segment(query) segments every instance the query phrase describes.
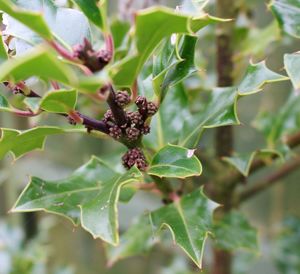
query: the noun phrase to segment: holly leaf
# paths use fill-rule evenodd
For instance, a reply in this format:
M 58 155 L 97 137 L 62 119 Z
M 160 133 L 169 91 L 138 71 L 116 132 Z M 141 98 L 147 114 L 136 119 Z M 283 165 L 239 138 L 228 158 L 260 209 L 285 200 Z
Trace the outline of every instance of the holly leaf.
M 136 16 L 135 34 L 134 38 L 136 49 L 136 53 L 125 58 L 111 68 L 111 72 L 114 83 L 118 86 L 131 87 L 141 69 L 151 54 L 164 38 L 171 36 L 173 33 L 192 34 L 202 28 L 221 19 L 205 15 L 198 18 L 193 18 L 188 15 L 181 14 L 171 9 L 163 7 L 153 7 L 138 12 Z
M 270 4 L 270 8 L 278 22 L 279 26 L 283 29 L 284 32 L 288 33 L 288 34 L 297 38 L 300 38 L 300 32 L 299 28 L 300 20 L 300 1 L 298 0 L 272 0 Z
M 289 98 L 281 108 L 279 112 L 275 113 L 270 113 L 264 112 L 258 115 L 258 116 L 253 123 L 254 127 L 263 133 L 265 137 L 267 142 L 268 148 L 273 149 L 278 149 L 284 142 L 284 136 L 298 132 L 300 128 L 300 96 L 292 92 Z
M 0 111 L 11 112 L 12 112 L 12 108 L 9 103 L 7 99 L 5 97 L 0 94 Z
M 7 0 L 0 0 L 0 9 L 4 12 L 8 14 L 37 33 L 42 37 L 48 40 L 52 40 L 52 34 L 46 22 L 45 22 L 41 13 L 30 11 L 20 8 L 12 3 L 11 1 Z
M 238 97 L 238 95 L 235 87 L 228 87 L 226 88 L 217 88 L 212 91 L 209 101 L 205 105 L 204 109 L 199 113 L 186 121 L 185 122 L 182 130 L 182 134 L 179 141 L 179 145 L 184 146 L 191 147 L 195 147 L 198 142 L 201 133 L 205 128 L 209 128 L 222 126 L 229 125 L 236 125 L 240 123 L 237 115 L 236 104 Z
M 292 82 L 294 88 L 297 93 L 300 91 L 300 77 L 299 73 L 300 67 L 300 52 L 296 52 L 298 53 L 290 54 L 285 54 L 284 57 L 284 62 L 285 68 Z
M 275 82 L 288 80 L 289 78 L 285 76 L 276 73 L 270 70 L 266 67 L 265 61 L 263 61 L 256 64 L 250 64 L 247 69 L 246 73 L 241 82 L 238 86 L 238 94 L 241 96 L 252 94 L 261 91 L 263 87 L 265 84 Z
M 90 38 L 91 36 L 89 23 L 83 13 L 75 9 L 65 8 L 56 6 L 52 0 L 39 0 L 33 1 L 21 0 L 17 0 L 16 4 L 19 9 L 30 12 L 35 12 L 41 14 L 49 29 L 58 40 L 64 44 L 67 48 L 74 45 L 82 42 L 84 38 Z M 22 53 L 24 46 L 24 41 L 26 41 L 27 49 L 39 43 L 42 41 L 40 33 L 17 18 L 6 14 L 4 16 L 4 22 L 6 26 L 4 33 L 15 37 L 16 55 Z M 81 26 L 76 28 L 76 32 L 74 26 Z
M 156 151 L 169 143 L 176 144 L 179 138 L 182 133 L 184 121 L 189 120 L 192 116 L 189 110 L 189 103 L 187 95 L 182 84 L 178 84 L 170 90 L 167 94 L 163 102 L 161 103 L 158 111 L 151 121 L 151 132 L 143 138 L 143 142 L 149 147 L 153 148 Z M 153 90 L 152 89 L 151 83 L 149 89 Z
M 1 34 L 0 39 L 0 64 L 1 64 L 7 60 L 8 58 L 7 50 L 3 40 L 3 36 Z
M 183 38 L 182 43 L 179 54 L 181 60 L 167 71 L 163 81 L 161 84 L 161 91 L 160 93 L 161 101 L 163 100 L 166 94 L 168 88 L 170 88 L 174 86 L 197 71 L 194 62 L 195 47 L 197 40 L 197 36 L 191 36 L 185 35 Z
M 105 24 L 106 17 L 105 13 L 106 5 L 106 1 L 104 0 L 98 1 L 100 0 L 88 0 L 90 1 L 82 0 L 73 0 L 80 8 L 90 21 L 94 23 L 95 25 L 101 29 L 105 29 L 106 22 Z
M 68 113 L 72 110 L 74 110 L 76 105 L 77 99 L 77 94 L 76 90 L 57 90 L 49 92 L 42 98 L 42 99 L 40 103 L 40 108 L 48 112 L 59 113 Z
M 150 221 L 148 213 L 147 215 L 143 215 L 134 221 L 134 222 L 124 234 L 120 236 L 120 243 L 117 247 L 113 247 L 109 246 L 107 249 L 109 261 L 108 264 L 110 266 L 114 264 L 118 260 L 134 256 L 143 254 L 149 251 L 149 250 L 156 242 L 153 233 L 152 227 Z
M 78 169 L 68 178 L 56 181 L 48 181 L 33 177 L 23 192 L 20 196 L 12 210 L 14 212 L 44 211 L 64 216 L 70 220 L 76 225 L 80 224 L 86 230 L 91 233 L 94 238 L 99 238 L 113 245 L 117 245 L 119 241 L 118 230 L 117 209 L 117 205 L 121 189 L 124 185 L 141 180 L 142 176 L 139 170 L 135 167 L 123 174 L 117 173 L 108 165 L 94 156 L 89 162 Z
M 273 256 L 276 265 L 280 273 L 285 273 L 289 274 L 298 273 L 300 269 L 300 248 L 299 250 L 300 242 L 300 218 L 289 216 L 291 217 L 285 218 L 285 219 L 282 225 L 282 229 L 280 233 L 275 240 L 275 243 L 272 249 L 273 251 Z
M 232 211 L 226 214 L 223 218 L 214 224 L 213 228 L 213 232 L 215 239 L 215 244 L 218 248 L 227 250 L 232 251 L 236 251 L 242 249 L 256 253 L 258 252 L 257 234 L 257 230 L 250 225 L 247 220 L 242 213 L 236 211 Z
M 2 128 L 0 132 L 1 132 L 0 146 L 0 160 L 9 152 L 13 153 L 14 158 L 18 159 L 28 152 L 38 149 L 43 149 L 46 137 L 50 135 L 66 133 L 73 133 L 75 132 L 82 133 L 87 131 L 83 127 L 79 127 L 74 129 L 65 129 L 57 127 L 53 127 L 41 126 L 42 127 L 37 127 L 29 130 L 21 131 L 13 129 Z
M 36 47 L 30 51 L 27 55 L 15 59 L 11 59 L 4 63 L 0 67 L 0 81 L 11 80 L 18 82 L 32 76 L 38 76 L 44 78 L 51 79 L 59 81 L 63 83 L 68 83 L 72 82 L 76 83 L 76 78 L 73 72 L 67 66 L 60 62 L 51 54 L 47 48 L 43 47 Z
M 264 160 L 267 161 L 271 159 L 274 155 L 278 156 L 282 158 L 283 156 L 277 151 L 275 150 L 261 149 L 251 153 L 237 154 L 231 157 L 223 157 L 222 160 L 223 160 L 231 165 L 235 168 L 243 175 L 246 177 L 248 177 L 250 169 L 252 163 L 255 158 L 259 158 Z
M 26 79 L 32 76 L 37 76 L 43 78 L 55 80 L 75 88 L 84 93 L 94 93 L 98 91 L 100 87 L 104 85 L 107 81 L 107 73 L 102 73 L 89 77 L 85 76 L 77 77 L 73 70 L 68 66 L 62 62 L 61 63 L 48 47 L 38 46 L 29 51 L 26 55 L 15 59 L 11 59 L 3 63 L 0 67 L 0 81 L 4 81 L 8 80 L 16 82 Z
M 212 214 L 217 205 L 206 197 L 200 189 L 185 196 L 171 204 L 150 213 L 151 222 L 153 226 L 154 231 L 159 231 L 164 228 L 168 228 L 170 231 L 176 244 L 180 246 L 199 268 L 202 268 L 202 260 L 205 242 L 209 233 L 211 233 L 212 223 Z
M 190 150 L 183 147 L 172 145 L 167 145 L 158 151 L 154 156 L 147 172 L 148 174 L 153 175 L 160 177 L 179 178 L 184 178 L 192 176 L 200 176 L 202 172 L 202 167 L 200 162 L 196 156 L 194 156 L 194 150 Z

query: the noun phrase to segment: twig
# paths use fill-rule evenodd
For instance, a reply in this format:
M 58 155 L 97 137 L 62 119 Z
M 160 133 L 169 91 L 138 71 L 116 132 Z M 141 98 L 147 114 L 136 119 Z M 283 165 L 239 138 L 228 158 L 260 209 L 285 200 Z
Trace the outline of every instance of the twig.
M 105 123 L 101 120 L 97 120 L 80 113 L 80 112 L 76 111 L 76 115 L 80 118 L 81 125 L 82 124 L 87 127 L 88 130 L 95 130 L 106 134 L 110 133 Z M 26 97 L 30 97 L 41 98 L 41 96 L 36 93 L 28 88 L 25 84 L 24 82 L 17 84 L 18 91 Z M 26 117 L 30 117 L 35 116 L 41 113 L 42 111 L 41 109 L 38 113 L 34 113 L 30 111 L 15 110 L 17 111 L 12 112 L 20 116 Z M 70 116 L 66 114 L 61 114 L 57 113 L 59 115 L 67 118 Z M 22 90 L 24 89 L 28 90 L 30 91 L 26 93 Z M 10 83 L 5 83 L 6 86 L 10 87 Z
M 118 126 L 122 128 L 123 126 L 127 124 L 127 118 L 125 112 L 122 107 L 119 106 L 116 102 L 115 97 L 116 95 L 112 85 L 110 85 L 108 86 L 109 92 L 109 96 L 108 94 L 107 102 L 111 110 L 116 122 Z
M 241 203 L 246 201 L 254 196 L 259 193 L 274 185 L 276 183 L 282 178 L 287 176 L 292 172 L 298 168 L 300 167 L 300 156 L 296 156 L 298 157 L 294 158 L 284 165 L 279 169 L 272 174 L 268 176 L 264 179 L 256 183 L 250 188 L 244 191 L 239 194 L 237 199 L 237 203 Z

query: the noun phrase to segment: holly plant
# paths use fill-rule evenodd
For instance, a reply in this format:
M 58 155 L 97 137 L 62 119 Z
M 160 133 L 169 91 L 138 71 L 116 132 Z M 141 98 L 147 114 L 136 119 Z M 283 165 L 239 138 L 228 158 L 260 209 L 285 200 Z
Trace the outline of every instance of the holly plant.
M 43 149 L 46 139 L 52 135 L 73 134 L 88 135 L 111 146 L 111 158 L 109 162 L 94 154 L 89 160 L 67 177 L 54 181 L 43 178 L 32 177 L 10 212 L 46 211 L 67 218 L 76 226 L 80 226 L 94 237 L 106 241 L 109 265 L 119 259 L 144 253 L 158 242 L 167 244 L 165 231 L 170 233 L 174 241 L 199 268 L 203 267 L 204 247 L 207 237 L 211 238 L 216 258 L 224 258 L 233 251 L 244 249 L 258 252 L 256 231 L 238 208 L 241 203 L 272 184 L 288 172 L 295 170 L 300 164 L 300 157 L 290 151 L 300 143 L 299 124 L 300 53 L 284 54 L 284 70 L 272 71 L 262 59 L 254 62 L 249 57 L 252 53 L 257 55 L 269 44 L 245 47 L 243 39 L 234 40 L 236 48 L 232 47 L 233 30 L 238 31 L 237 10 L 231 1 L 184 1 L 177 9 L 153 5 L 117 19 L 107 13 L 110 2 L 103 0 L 73 0 L 66 6 L 57 5 L 54 0 L 0 0 L 1 19 L 0 68 L 1 91 L 0 98 L 0 111 L 29 119 L 31 127 L 24 130 L 16 128 L 1 128 L 0 159 L 11 153 L 16 160 L 35 150 Z M 253 126 L 266 137 L 265 145 L 247 153 L 233 152 L 232 126 L 244 124 L 238 116 L 238 103 L 240 99 L 263 92 L 266 85 L 275 86 L 277 82 L 290 82 L 294 89 L 286 103 L 276 114 L 262 113 L 256 119 Z M 299 0 L 274 0 L 267 5 L 274 16 L 272 24 L 265 32 L 269 43 L 275 40 L 270 36 L 280 32 L 299 38 Z M 118 203 L 128 203 L 139 190 L 159 197 L 157 209 L 146 211 L 119 237 Z M 217 38 L 217 83 L 209 78 L 212 64 L 205 64 L 205 51 L 210 51 L 215 41 L 208 39 L 210 44 L 203 50 L 202 39 L 210 35 Z M 277 163 L 276 173 L 256 184 L 245 185 L 245 178 L 259 169 Z M 217 127 L 216 152 L 203 144 Z M 215 6 L 220 9 L 214 17 L 206 12 Z M 233 71 L 238 64 L 240 76 L 234 79 Z M 240 57 L 233 58 L 234 51 L 240 51 Z M 115 143 L 120 144 L 120 149 L 114 151 Z

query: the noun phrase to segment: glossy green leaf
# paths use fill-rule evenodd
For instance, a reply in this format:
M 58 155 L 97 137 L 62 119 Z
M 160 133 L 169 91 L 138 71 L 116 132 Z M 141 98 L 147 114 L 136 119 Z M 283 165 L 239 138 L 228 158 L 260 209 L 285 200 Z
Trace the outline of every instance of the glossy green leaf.
M 52 0 L 39 0 L 33 1 L 21 0 L 17 0 L 16 5 L 21 9 L 42 14 L 44 20 L 55 37 L 67 47 L 74 45 L 82 42 L 85 37 L 90 39 L 91 35 L 89 22 L 82 12 L 75 9 L 61 7 L 57 7 Z M 4 17 L 4 22 L 6 26 L 4 33 L 15 37 L 15 47 L 17 56 L 33 46 L 42 42 L 40 34 L 30 27 L 19 22 L 18 19 L 5 14 Z
M 40 103 L 40 108 L 48 112 L 59 113 L 68 113 L 72 110 L 74 110 L 76 105 L 77 99 L 77 92 L 74 90 L 57 90 L 49 92 L 43 97 L 43 98 Z
M 262 159 L 269 160 L 275 155 L 282 157 L 282 155 L 277 151 L 273 150 L 261 149 L 262 150 L 258 150 L 251 153 L 237 154 L 231 157 L 223 157 L 222 159 L 234 167 L 242 174 L 246 177 L 249 175 L 250 168 L 254 159 L 258 157 Z
M 155 175 L 159 177 L 164 177 L 183 178 L 193 176 L 199 176 L 202 172 L 202 167 L 200 162 L 196 156 L 194 156 L 194 150 L 190 150 L 183 147 L 172 145 L 167 145 L 158 151 L 154 156 L 152 160 L 148 170 L 148 174 Z
M 151 132 L 143 138 L 143 141 L 147 146 L 152 148 L 156 151 L 169 143 L 176 144 L 182 133 L 184 121 L 186 121 L 192 117 L 188 107 L 189 103 L 187 95 L 182 84 L 178 84 L 170 90 L 167 94 L 164 100 L 161 104 L 159 110 L 156 114 L 151 121 Z M 150 85 L 149 89 L 152 89 L 151 83 Z
M 48 26 L 44 20 L 42 14 L 36 12 L 30 11 L 20 8 L 13 4 L 13 2 L 8 0 L 0 0 L 0 9 L 25 25 L 36 32 L 37 33 L 42 37 L 49 40 L 52 39 L 52 35 L 50 30 Z
M 200 135 L 203 129 L 228 125 L 236 125 L 240 123 L 237 116 L 236 106 L 238 95 L 235 87 L 230 87 L 226 88 L 217 88 L 211 92 L 211 96 L 208 103 L 205 104 L 204 110 L 200 113 L 187 120 L 184 125 L 180 139 L 179 144 L 180 146 L 194 147 L 197 145 Z
M 160 94 L 162 101 L 166 94 L 166 90 L 171 87 L 174 86 L 188 77 L 192 74 L 196 72 L 194 61 L 195 47 L 197 40 L 197 36 L 192 36 L 184 35 L 183 39 L 179 54 L 181 59 L 178 64 L 171 67 L 167 72 L 161 85 L 161 90 L 162 94 Z
M 135 221 L 124 234 L 120 236 L 120 244 L 116 247 L 108 247 L 109 262 L 108 265 L 114 264 L 117 260 L 146 253 L 156 242 L 154 238 L 152 227 L 150 223 L 150 219 L 148 215 L 143 215 L 137 219 Z
M 256 64 L 250 64 L 247 69 L 246 73 L 238 87 L 238 91 L 239 95 L 244 96 L 242 95 L 247 95 L 261 91 L 263 87 L 265 84 L 275 82 L 288 80 L 288 78 L 287 77 L 276 73 L 268 69 L 264 61 L 261 62 Z
M 138 12 L 136 16 L 135 36 L 136 52 L 134 55 L 129 56 L 111 68 L 111 72 L 114 83 L 118 86 L 122 86 L 131 87 L 133 83 L 144 64 L 148 59 L 151 54 L 164 38 L 171 36 L 173 33 L 192 34 L 202 28 L 221 19 L 212 17 L 205 15 L 198 18 L 193 18 L 188 15 L 181 14 L 173 10 L 163 7 L 153 7 Z
M 106 2 L 102 0 L 101 1 L 97 0 L 88 0 L 90 1 L 82 0 L 73 0 L 80 8 L 84 14 L 88 17 L 90 21 L 94 23 L 95 25 L 101 29 L 103 29 L 103 28 L 105 24 L 102 12 L 101 10 L 105 7 L 103 7 L 103 2 Z
M 9 112 L 13 110 L 12 109 L 8 101 L 4 96 L 0 94 L 0 111 L 5 111 Z
M 287 33 L 295 37 L 300 38 L 300 31 L 299 27 L 300 23 L 300 1 L 298 0 L 272 0 L 270 4 L 270 7 L 281 28 Z
M 231 251 L 236 251 L 240 249 L 243 249 L 254 252 L 258 252 L 257 234 L 257 230 L 250 225 L 247 220 L 242 213 L 237 211 L 233 211 L 228 213 L 219 221 L 214 224 L 213 228 L 213 232 L 215 240 L 215 245 L 219 248 Z
M 280 30 L 276 21 L 277 20 L 273 20 L 270 24 L 263 28 L 256 28 L 252 27 L 247 30 L 247 36 L 241 39 L 240 43 L 235 43 L 236 54 L 235 55 L 235 61 L 238 61 L 246 56 L 251 56 L 253 59 L 253 55 L 257 59 L 262 59 L 266 57 L 266 54 L 269 54 L 270 48 L 272 47 L 272 43 L 278 41 L 280 38 Z
M 298 132 L 300 128 L 300 96 L 295 94 L 296 93 L 292 93 L 288 99 L 282 107 L 277 113 L 270 113 L 264 112 L 258 115 L 253 124 L 255 127 L 263 133 L 266 139 L 268 147 L 272 149 L 277 149 L 284 141 L 284 136 Z
M 176 244 L 178 244 L 195 263 L 200 268 L 202 268 L 202 258 L 204 249 L 204 245 L 208 235 L 211 231 L 212 225 L 212 215 L 215 208 L 216 204 L 210 200 L 203 194 L 202 190 L 197 190 L 183 197 L 179 200 L 169 205 L 150 213 L 151 222 L 155 231 L 158 231 L 165 227 L 169 229 Z
M 290 216 L 285 219 L 282 225 L 281 233 L 278 235 L 272 248 L 273 257 L 276 265 L 278 269 L 279 273 L 292 274 L 299 273 L 300 269 L 300 218 Z
M 19 198 L 12 210 L 14 212 L 43 211 L 61 215 L 69 219 L 75 224 L 81 224 L 83 228 L 92 234 L 94 238 L 100 238 L 109 243 L 114 245 L 118 244 L 119 239 L 118 232 L 117 205 L 121 188 L 127 184 L 141 180 L 142 173 L 135 167 L 128 171 L 124 174 L 120 174 L 116 172 L 98 158 L 93 157 L 89 162 L 78 169 L 69 177 L 65 179 L 56 181 L 48 181 L 33 177 Z
M 299 73 L 300 69 L 300 53 L 296 53 L 292 54 L 285 54 L 284 57 L 284 62 L 285 68 L 291 80 L 295 90 L 296 90 L 296 92 L 300 91 L 300 77 Z
M 110 29 L 111 27 L 111 32 L 113 37 L 114 43 L 115 48 L 117 49 L 121 47 L 126 36 L 130 28 L 130 23 L 125 21 L 120 21 L 122 20 L 115 19 L 111 24 Z
M 20 130 L 1 128 L 0 151 L 0 160 L 9 152 L 13 153 L 14 158 L 18 158 L 31 151 L 38 149 L 43 149 L 46 137 L 50 135 L 66 133 L 70 132 L 77 132 L 82 133 L 86 131 L 84 128 L 66 129 L 55 127 L 42 126 L 31 129 L 23 131 L 18 131 Z
M 104 72 L 89 77 L 85 76 L 77 77 L 73 70 L 67 65 L 60 61 L 47 47 L 37 46 L 25 55 L 15 59 L 11 59 L 4 63 L 0 67 L 0 81 L 10 80 L 11 81 L 18 82 L 26 79 L 32 76 L 38 76 L 42 78 L 55 80 L 65 84 L 68 86 L 73 87 L 84 93 L 96 93 L 108 80 L 108 75 Z
M 27 107 L 29 109 L 34 113 L 37 113 L 38 112 L 40 108 L 40 104 L 41 98 L 31 97 L 25 97 L 23 101 L 24 103 Z
M 0 39 L 0 64 L 1 64 L 7 60 L 8 58 L 7 50 L 4 44 L 3 37 L 1 34 Z
M 24 56 L 14 59 L 9 60 L 0 66 L 0 81 L 9 80 L 13 80 L 16 82 L 23 80 L 32 76 L 37 76 L 55 80 L 65 83 L 76 82 L 76 78 L 73 72 L 65 65 L 57 60 L 57 58 L 49 52 L 49 49 L 41 47 L 37 47 L 39 48 L 34 48 L 31 52 Z

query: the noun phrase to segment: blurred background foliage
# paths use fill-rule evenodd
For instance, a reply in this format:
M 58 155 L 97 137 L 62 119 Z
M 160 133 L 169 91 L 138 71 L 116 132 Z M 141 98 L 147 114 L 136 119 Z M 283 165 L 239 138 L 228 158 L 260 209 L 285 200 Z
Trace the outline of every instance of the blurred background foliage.
M 28 174 L 45 178 L 50 180 L 62 178 L 68 175 L 76 168 L 89 159 L 92 154 L 110 160 L 113 151 L 120 150 L 121 146 L 109 140 L 98 140 L 87 136 L 71 135 L 63 135 L 48 138 L 45 150 L 31 153 L 14 163 L 8 158 L 0 162 L 0 274 L 16 273 L 21 274 L 33 273 L 82 274 L 108 273 L 113 274 L 143 274 L 185 274 L 198 272 L 189 260 L 182 256 L 182 252 L 171 243 L 157 245 L 145 257 L 136 257 L 120 261 L 110 268 L 106 268 L 107 261 L 104 247 L 100 240 L 95 240 L 80 228 L 74 228 L 70 222 L 58 216 L 48 216 L 44 213 L 32 214 L 7 214 L 28 180 Z M 260 194 L 243 205 L 242 210 L 259 233 L 260 253 L 256 254 L 238 251 L 235 258 L 234 267 L 234 274 L 244 274 L 248 273 L 267 274 L 284 273 L 293 274 L 300 273 L 300 208 L 299 199 L 300 187 L 299 182 L 300 170 L 285 178 L 272 188 Z M 240 13 L 236 20 L 235 45 L 235 74 L 236 83 L 242 77 L 250 59 L 255 62 L 265 59 L 269 68 L 280 73 L 283 67 L 283 54 L 298 51 L 300 45 L 299 41 L 280 33 L 278 26 L 267 7 L 269 1 L 257 0 L 240 0 Z M 292 88 L 288 81 L 268 86 L 264 92 L 240 100 L 238 105 L 240 118 L 242 125 L 235 128 L 235 149 L 239 152 L 247 152 L 264 147 L 265 142 L 262 134 L 253 126 L 253 122 L 262 112 L 277 113 L 279 108 L 287 101 Z M 196 63 L 200 70 L 197 76 L 184 81 L 187 92 L 193 107 L 198 108 L 209 92 L 216 85 L 215 60 L 215 28 L 210 26 L 200 32 L 197 47 L 197 56 Z M 134 217 L 145 211 L 156 208 L 161 203 L 156 198 L 142 193 L 136 195 L 130 203 L 121 205 L 119 215 L 121 232 L 127 228 Z M 109 13 L 125 20 L 131 20 L 135 10 L 156 4 L 165 5 L 175 8 L 181 1 L 134 1 L 109 1 Z M 37 122 L 34 118 L 28 120 L 1 113 L 0 120 L 1 127 L 29 128 Z M 207 130 L 199 146 L 209 154 L 213 154 L 213 138 L 214 130 Z M 100 116 L 105 110 L 105 106 L 91 106 L 84 101 L 80 104 L 84 110 Z M 259 172 L 245 183 L 249 184 L 256 178 L 276 167 L 272 166 Z M 210 246 L 208 244 L 203 264 L 208 266 L 210 259 Z M 71 1 L 57 0 L 57 5 L 68 6 L 72 5 Z M 214 15 L 214 0 L 206 8 Z M 51 124 L 56 117 L 44 117 L 47 124 Z M 209 172 L 204 169 L 204 176 L 209 176 Z

